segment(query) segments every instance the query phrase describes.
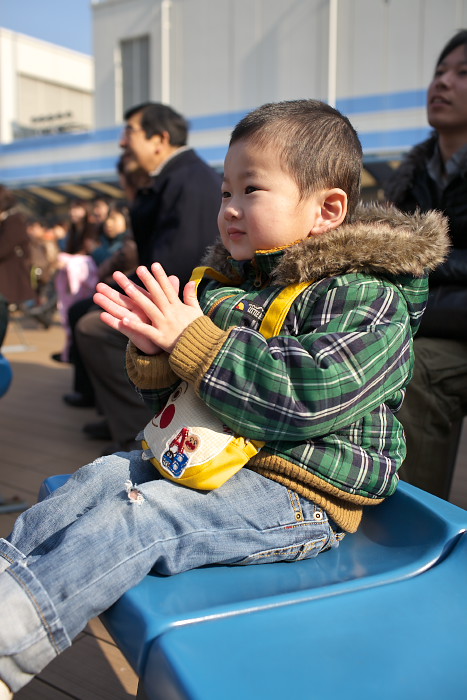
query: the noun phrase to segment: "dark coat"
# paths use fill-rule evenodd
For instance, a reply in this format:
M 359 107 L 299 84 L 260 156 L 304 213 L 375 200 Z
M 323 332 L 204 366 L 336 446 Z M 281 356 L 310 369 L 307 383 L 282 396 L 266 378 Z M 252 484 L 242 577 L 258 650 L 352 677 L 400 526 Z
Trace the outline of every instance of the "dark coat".
M 139 191 L 130 212 L 133 235 L 138 249 L 139 263 L 148 267 L 154 262 L 159 262 L 168 274 L 176 275 L 181 280 L 181 289 L 189 279 L 193 268 L 197 266 L 207 246 L 212 244 L 218 235 L 217 219 L 221 198 L 221 183 L 220 176 L 190 148 L 174 156 L 163 168 L 160 174 L 154 177 L 152 186 Z
M 447 261 L 430 275 L 430 295 L 419 333 L 426 336 L 467 340 L 467 156 L 461 161 L 460 173 L 454 177 L 441 194 L 427 171 L 427 164 L 433 154 L 437 141 L 436 134 L 412 149 L 386 185 L 385 192 L 387 199 L 403 211 L 411 213 L 417 208 L 423 212 L 433 209 L 439 210 L 447 216 L 449 223 L 449 234 L 452 245 Z
M 22 214 L 13 210 L 9 212 L 3 212 L 0 216 L 0 293 L 4 295 L 10 304 L 18 304 L 34 298 L 35 295 L 31 285 L 31 268 L 30 245 L 26 227 L 26 221 Z
M 453 248 L 447 261 L 430 279 L 432 284 L 436 282 L 467 285 L 467 157 L 462 161 L 460 174 L 451 181 L 440 196 L 434 182 L 427 172 L 427 164 L 431 157 L 437 142 L 437 136 L 432 137 L 413 148 L 387 184 L 385 190 L 387 199 L 403 211 L 411 213 L 418 207 L 423 213 L 435 208 L 445 214 L 449 221 L 449 233 Z

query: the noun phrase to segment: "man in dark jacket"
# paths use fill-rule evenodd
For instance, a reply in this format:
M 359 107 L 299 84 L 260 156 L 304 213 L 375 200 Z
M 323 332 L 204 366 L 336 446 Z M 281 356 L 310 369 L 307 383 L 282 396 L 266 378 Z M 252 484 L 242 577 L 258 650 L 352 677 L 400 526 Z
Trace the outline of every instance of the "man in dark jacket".
M 170 107 L 157 103 L 147 103 L 130 109 L 125 115 L 126 124 L 120 143 L 125 152 L 152 176 L 151 185 L 139 191 L 130 211 L 133 234 L 138 251 L 139 264 L 147 266 L 158 260 L 169 273 L 179 277 L 181 290 L 188 280 L 192 270 L 199 262 L 207 246 L 213 243 L 218 234 L 217 218 L 220 202 L 220 176 L 187 146 L 188 126 L 184 118 Z M 124 337 L 101 322 L 99 311 L 92 311 L 84 316 L 76 325 L 76 339 L 79 350 L 93 384 L 97 404 L 105 417 L 105 422 L 84 426 L 89 437 L 103 437 L 107 428 L 112 441 L 106 452 L 134 447 L 134 437 L 150 418 L 146 407 L 128 383 L 124 367 L 125 343 Z
M 438 209 L 448 216 L 452 248 L 448 259 L 430 278 L 430 296 L 415 345 L 415 371 L 399 416 L 407 435 L 407 458 L 400 474 L 406 480 L 440 497 L 448 498 L 462 421 L 467 411 L 467 30 L 461 30 L 446 44 L 437 62 L 434 76 L 428 90 L 427 109 L 428 122 L 436 130 L 429 139 L 413 148 L 386 187 L 386 197 L 404 211 Z

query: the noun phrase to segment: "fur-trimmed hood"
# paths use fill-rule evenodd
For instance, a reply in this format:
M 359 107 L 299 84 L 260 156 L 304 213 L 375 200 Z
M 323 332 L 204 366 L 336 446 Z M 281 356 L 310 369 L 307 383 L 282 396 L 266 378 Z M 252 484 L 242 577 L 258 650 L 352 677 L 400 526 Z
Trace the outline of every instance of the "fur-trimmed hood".
M 329 232 L 308 238 L 280 252 L 271 277 L 271 283 L 285 285 L 350 273 L 362 273 L 380 275 L 421 277 L 432 271 L 446 259 L 450 247 L 447 219 L 436 210 L 425 213 L 406 214 L 391 206 L 370 205 L 366 206 L 360 205 L 353 222 L 344 224 Z M 203 264 L 212 266 L 231 278 L 233 270 L 228 252 L 220 242 L 208 250 Z M 262 253 L 256 256 L 260 268 Z

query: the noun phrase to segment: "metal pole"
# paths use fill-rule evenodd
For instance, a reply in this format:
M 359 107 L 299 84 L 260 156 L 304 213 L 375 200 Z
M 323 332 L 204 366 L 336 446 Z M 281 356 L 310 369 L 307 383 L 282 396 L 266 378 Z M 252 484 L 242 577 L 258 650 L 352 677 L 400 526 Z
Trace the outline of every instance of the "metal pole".
M 162 0 L 161 7 L 161 101 L 166 104 L 170 104 L 170 20 L 171 0 Z
M 338 0 L 330 0 L 329 5 L 329 23 L 328 46 L 328 90 L 327 101 L 330 106 L 334 107 L 336 106 L 337 78 L 337 30 L 338 8 Z

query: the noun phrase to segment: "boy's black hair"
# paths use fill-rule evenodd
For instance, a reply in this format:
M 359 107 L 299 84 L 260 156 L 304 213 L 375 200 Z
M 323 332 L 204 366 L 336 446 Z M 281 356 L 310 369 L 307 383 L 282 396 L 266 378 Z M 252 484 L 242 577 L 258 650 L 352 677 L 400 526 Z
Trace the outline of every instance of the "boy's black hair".
M 186 146 L 188 135 L 188 123 L 182 115 L 169 106 L 159 103 L 147 102 L 132 107 L 125 112 L 124 119 L 127 120 L 137 113 L 141 113 L 141 126 L 145 133 L 148 139 L 155 135 L 161 135 L 165 132 L 169 133 L 170 144 L 174 146 Z
M 461 29 L 451 38 L 443 48 L 437 60 L 436 65 L 437 67 L 449 54 L 460 46 L 464 46 L 467 55 L 467 29 Z
M 283 166 L 297 183 L 301 198 L 306 197 L 322 189 L 338 187 L 346 193 L 348 198 L 348 206 L 346 221 L 350 221 L 360 198 L 360 189 L 362 166 L 362 147 L 356 132 L 348 119 L 337 110 L 318 100 L 303 99 L 297 100 L 265 104 L 246 115 L 237 125 L 231 134 L 230 145 L 241 139 L 249 139 L 261 147 L 272 143 L 278 150 Z

